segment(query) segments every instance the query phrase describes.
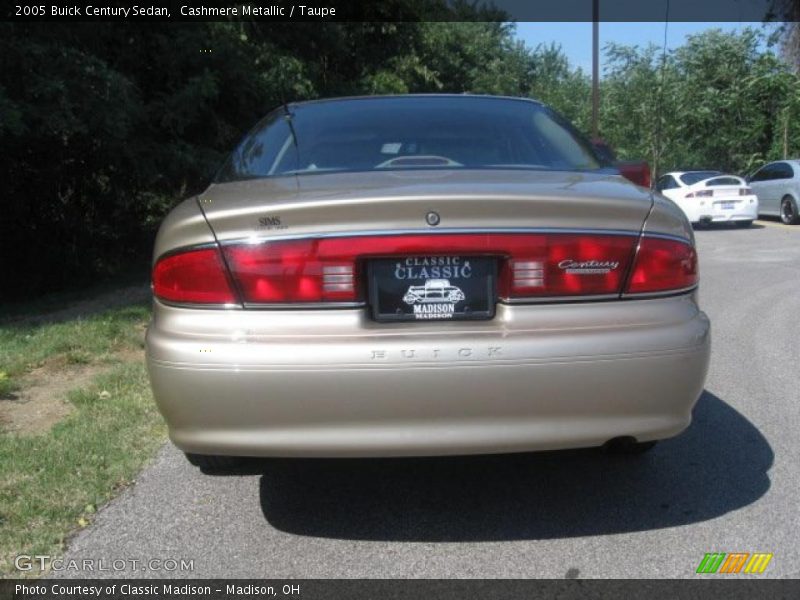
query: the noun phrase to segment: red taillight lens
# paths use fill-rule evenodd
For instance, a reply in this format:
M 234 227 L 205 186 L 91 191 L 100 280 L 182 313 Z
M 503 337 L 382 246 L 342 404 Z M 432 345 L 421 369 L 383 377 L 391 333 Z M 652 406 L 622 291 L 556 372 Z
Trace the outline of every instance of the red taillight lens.
M 751 188 L 744 187 L 739 189 L 739 195 L 742 196 L 752 195 L 754 193 L 753 192 Z
M 227 275 L 226 262 L 244 302 L 255 304 L 288 304 L 362 301 L 367 287 L 362 279 L 367 259 L 397 256 L 438 256 L 451 255 L 496 257 L 498 261 L 497 296 L 508 299 L 614 295 L 620 293 L 634 253 L 636 236 L 610 235 L 486 233 L 482 234 L 460 234 L 372 236 L 273 241 L 259 244 L 230 245 L 224 248 L 225 262 L 216 248 L 199 249 L 170 255 L 158 261 L 153 272 L 153 287 L 156 297 L 166 301 L 200 304 L 232 304 L 238 301 Z M 640 242 L 626 293 L 661 292 L 689 288 L 697 283 L 697 257 L 693 247 L 685 242 L 644 237 Z
M 698 283 L 697 255 L 694 247 L 685 242 L 653 238 L 643 238 L 637 251 L 633 269 L 626 292 L 635 293 L 660 292 L 690 288 Z
M 499 284 L 499 296 L 505 298 L 603 295 L 619 293 L 630 263 L 635 238 L 624 236 L 532 235 L 519 237 L 510 249 L 510 260 L 506 261 L 501 269 Z
M 184 303 L 213 304 L 228 304 L 236 302 L 236 298 L 229 284 L 219 250 L 215 248 L 207 248 L 173 254 L 157 261 L 152 277 L 154 295 L 163 300 Z
M 254 303 L 290 303 L 344 301 L 355 301 L 359 296 L 355 280 L 355 259 L 357 254 L 342 246 L 342 240 L 327 240 L 308 239 L 270 242 L 256 245 L 239 245 L 226 247 L 224 251 L 233 276 L 242 291 L 244 301 Z
M 244 302 L 269 304 L 361 301 L 364 297 L 363 262 L 371 258 L 398 256 L 477 255 L 498 257 L 498 295 L 505 298 L 619 294 L 629 266 L 636 238 L 631 236 L 557 234 L 487 234 L 458 234 L 379 236 L 276 241 L 255 245 L 237 245 L 225 247 L 224 252 L 233 277 L 242 293 Z

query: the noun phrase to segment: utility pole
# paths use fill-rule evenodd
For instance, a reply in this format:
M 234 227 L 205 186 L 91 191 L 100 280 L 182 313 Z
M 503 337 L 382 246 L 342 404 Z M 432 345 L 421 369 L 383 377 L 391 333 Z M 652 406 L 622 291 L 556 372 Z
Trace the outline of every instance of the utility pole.
M 593 139 L 599 138 L 599 129 L 598 125 L 599 113 L 599 0 L 593 0 L 593 28 L 592 43 L 593 47 L 592 70 L 592 111 L 591 122 Z
M 785 161 L 788 157 L 788 137 L 789 115 L 788 105 L 784 110 L 784 114 L 783 143 L 783 158 Z

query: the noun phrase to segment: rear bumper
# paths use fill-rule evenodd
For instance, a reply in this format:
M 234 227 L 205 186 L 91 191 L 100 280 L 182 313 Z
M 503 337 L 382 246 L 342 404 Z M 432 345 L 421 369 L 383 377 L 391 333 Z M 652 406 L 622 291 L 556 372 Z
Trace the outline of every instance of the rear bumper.
M 689 218 L 694 222 L 720 222 L 743 221 L 751 221 L 758 218 L 758 201 L 753 197 L 737 197 L 729 202 L 735 202 L 735 208 L 731 209 L 723 209 L 717 204 L 725 200 L 714 200 L 713 204 L 697 208 L 694 215 Z
M 493 453 L 595 446 L 617 436 L 633 436 L 642 441 L 674 436 L 690 424 L 692 409 L 703 388 L 710 352 L 709 323 L 691 295 L 659 299 L 562 305 L 499 306 L 495 320 L 480 322 L 374 324 L 361 309 L 305 311 L 215 311 L 171 308 L 156 302 L 147 338 L 147 361 L 155 398 L 168 424 L 172 441 L 183 450 L 196 453 L 265 456 L 394 456 Z

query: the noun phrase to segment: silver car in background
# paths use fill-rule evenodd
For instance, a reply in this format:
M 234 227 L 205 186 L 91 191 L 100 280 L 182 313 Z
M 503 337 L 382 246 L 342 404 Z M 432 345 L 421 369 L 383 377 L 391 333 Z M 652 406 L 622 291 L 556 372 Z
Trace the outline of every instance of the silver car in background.
M 146 341 L 148 368 L 155 397 L 174 443 L 202 468 L 226 467 L 242 456 L 329 457 L 437 455 L 516 452 L 599 446 L 637 452 L 686 429 L 705 381 L 710 351 L 709 321 L 697 303 L 697 257 L 691 225 L 676 204 L 631 183 L 598 160 L 587 141 L 548 107 L 531 100 L 465 95 L 435 95 L 337 99 L 293 104 L 276 109 L 249 133 L 205 192 L 180 204 L 165 218 L 156 240 L 153 267 L 154 310 Z M 444 280 L 451 288 L 436 302 L 418 302 L 407 295 L 444 289 Z
M 800 224 L 800 213 L 797 209 L 800 205 L 800 159 L 771 162 L 758 169 L 752 176 L 748 177 L 749 184 L 758 197 L 760 214 L 779 217 L 784 224 Z

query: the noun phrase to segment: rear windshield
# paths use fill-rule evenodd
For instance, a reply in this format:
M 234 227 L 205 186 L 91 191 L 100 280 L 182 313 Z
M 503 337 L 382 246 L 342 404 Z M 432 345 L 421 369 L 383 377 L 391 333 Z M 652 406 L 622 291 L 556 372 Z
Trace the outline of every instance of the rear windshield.
M 692 185 L 701 181 L 707 179 L 716 175 L 720 175 L 720 172 L 716 171 L 698 171 L 694 172 L 685 173 L 680 176 L 680 180 L 686 185 Z
M 452 97 L 386 97 L 311 103 L 277 109 L 270 114 L 244 139 L 217 175 L 217 182 L 286 175 L 302 175 L 326 172 L 371 171 L 410 169 L 476 169 L 596 170 L 603 167 L 586 140 L 563 119 L 551 110 L 536 103 L 509 99 L 456 96 Z
M 713 179 L 706 182 L 705 186 L 739 186 L 743 185 L 742 180 L 734 177 L 721 177 Z

